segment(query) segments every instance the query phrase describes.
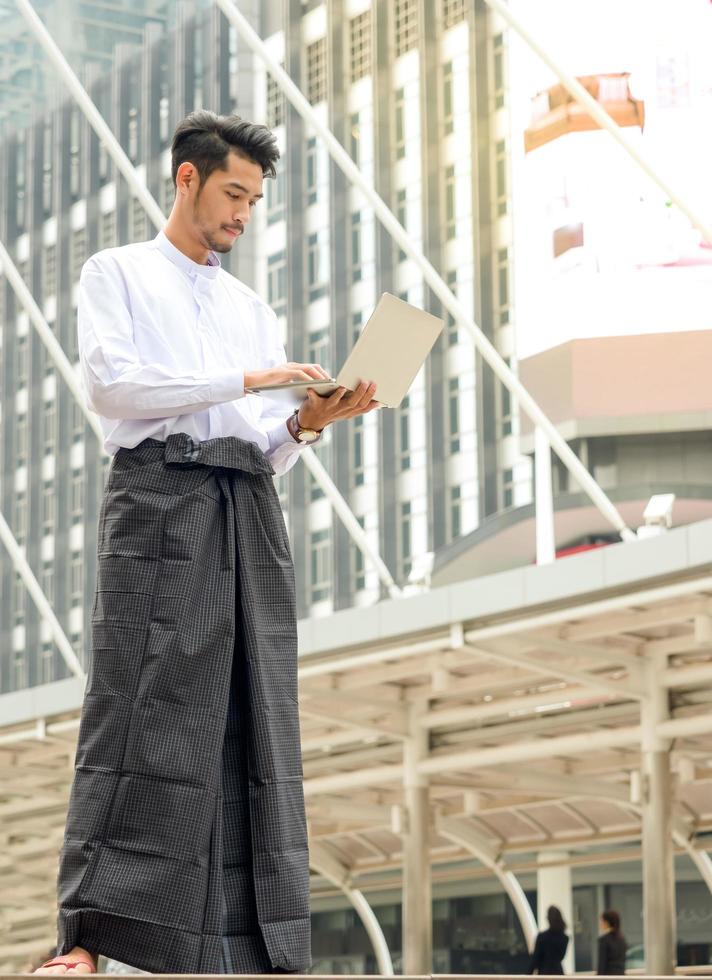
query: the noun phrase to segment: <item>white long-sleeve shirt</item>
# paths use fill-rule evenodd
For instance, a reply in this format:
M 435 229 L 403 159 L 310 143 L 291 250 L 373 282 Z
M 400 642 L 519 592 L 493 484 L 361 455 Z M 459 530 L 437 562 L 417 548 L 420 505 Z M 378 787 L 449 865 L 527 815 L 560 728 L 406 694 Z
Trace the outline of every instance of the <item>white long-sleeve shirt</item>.
M 207 265 L 198 264 L 179 251 L 161 231 L 153 241 L 104 250 L 89 258 L 82 270 L 79 286 L 78 321 L 81 374 L 89 405 L 100 417 L 107 452 L 113 454 L 121 447 L 132 448 L 148 437 L 165 441 L 171 433 L 184 432 L 201 441 L 222 436 L 235 436 L 256 443 L 267 456 L 277 474 L 284 474 L 295 462 L 302 448 L 285 427 L 290 407 L 261 395 L 244 395 L 244 371 L 263 370 L 287 362 L 274 312 L 251 290 L 221 268 L 218 257 L 211 251 Z

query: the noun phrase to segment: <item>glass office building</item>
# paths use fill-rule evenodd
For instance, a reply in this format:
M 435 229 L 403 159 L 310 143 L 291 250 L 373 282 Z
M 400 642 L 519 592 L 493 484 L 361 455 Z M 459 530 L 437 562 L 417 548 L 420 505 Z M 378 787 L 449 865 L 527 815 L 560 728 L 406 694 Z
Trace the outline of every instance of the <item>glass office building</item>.
M 507 161 L 506 51 L 503 37 L 482 0 L 302 3 L 290 0 L 280 7 L 241 3 L 246 14 L 391 208 L 505 356 L 511 354 L 510 225 Z M 392 243 L 359 193 L 352 188 L 217 8 L 192 4 L 172 4 L 173 27 L 146 16 L 140 45 L 120 49 L 109 71 L 87 65 L 84 74 L 90 94 L 166 214 L 173 203 L 169 147 L 174 124 L 196 106 L 237 113 L 273 126 L 283 150 L 280 171 L 246 236 L 224 265 L 266 297 L 280 318 L 290 359 L 315 360 L 336 371 L 384 289 L 439 313 L 414 264 Z M 510 502 L 515 429 L 509 400 L 454 323 L 450 322 L 401 409 L 374 414 L 330 429 L 317 452 L 399 583 L 406 583 L 415 556 L 437 550 Z M 0 281 L 2 476 L 1 507 L 73 645 L 84 658 L 95 568 L 95 534 L 106 461 L 5 277 Z M 148 238 L 155 232 L 75 104 L 65 100 L 7 133 L 0 146 L 1 237 L 71 361 L 77 360 L 76 320 L 77 282 L 83 261 L 96 250 Z M 301 616 L 377 601 L 381 587 L 304 466 L 297 466 L 279 486 L 293 544 Z M 66 669 L 8 560 L 2 559 L 1 691 L 15 690 L 61 678 Z

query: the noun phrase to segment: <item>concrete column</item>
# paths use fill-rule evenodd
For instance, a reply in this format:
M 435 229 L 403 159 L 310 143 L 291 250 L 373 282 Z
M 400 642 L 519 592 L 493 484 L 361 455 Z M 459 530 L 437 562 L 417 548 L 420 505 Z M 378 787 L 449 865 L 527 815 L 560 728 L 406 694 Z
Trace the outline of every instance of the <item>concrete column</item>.
M 418 724 L 419 708 L 412 707 L 410 733 L 404 744 L 404 798 L 403 857 L 403 973 L 409 975 L 431 974 L 432 970 L 432 909 L 429 843 L 429 794 L 427 778 L 418 773 L 418 763 L 426 757 L 428 752 L 428 733 Z
M 651 658 L 646 662 L 645 671 L 646 697 L 641 706 L 642 841 L 643 905 L 646 974 L 660 976 L 673 974 L 676 960 L 676 923 L 673 858 L 672 813 L 672 791 L 668 740 L 656 738 L 655 728 L 657 723 L 670 717 L 668 692 L 656 681 L 658 671 L 666 667 L 666 660 L 659 661 Z
M 536 544 L 537 564 L 547 564 L 555 561 L 555 537 L 551 466 L 552 464 L 550 443 L 545 433 L 539 426 L 535 426 L 535 503 L 536 525 Z
M 539 930 L 542 931 L 548 928 L 546 913 L 549 906 L 554 905 L 558 907 L 566 923 L 569 942 L 563 964 L 565 973 L 572 974 L 575 970 L 574 939 L 574 914 L 570 865 L 566 863 L 569 857 L 568 852 L 558 851 L 541 853 L 538 857 L 537 886 L 537 915 Z

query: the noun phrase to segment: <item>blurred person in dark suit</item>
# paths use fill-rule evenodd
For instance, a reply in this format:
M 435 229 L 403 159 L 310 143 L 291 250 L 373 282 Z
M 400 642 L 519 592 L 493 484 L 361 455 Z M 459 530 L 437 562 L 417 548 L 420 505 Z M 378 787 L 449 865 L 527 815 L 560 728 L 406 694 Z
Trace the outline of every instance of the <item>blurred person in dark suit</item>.
M 625 974 L 625 963 L 627 947 L 627 943 L 622 933 L 619 913 L 614 910 L 607 910 L 602 913 L 600 921 L 601 929 L 601 934 L 598 939 L 598 953 L 597 974 L 619 976 Z
M 562 962 L 568 946 L 569 938 L 566 934 L 566 924 L 558 907 L 551 905 L 547 911 L 547 920 L 550 928 L 540 932 L 537 936 L 529 967 L 528 974 L 551 975 L 564 975 Z

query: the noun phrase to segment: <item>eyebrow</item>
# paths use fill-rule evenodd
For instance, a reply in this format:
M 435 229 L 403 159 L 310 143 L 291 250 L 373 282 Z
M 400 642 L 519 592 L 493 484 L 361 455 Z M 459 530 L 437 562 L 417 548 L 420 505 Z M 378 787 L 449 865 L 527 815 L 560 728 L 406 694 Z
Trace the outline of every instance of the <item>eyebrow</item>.
M 250 196 L 250 192 L 248 188 L 236 181 L 228 181 L 228 186 L 234 187 L 242 191 Z M 261 193 L 257 194 L 251 195 L 254 199 L 262 199 L 264 195 Z

